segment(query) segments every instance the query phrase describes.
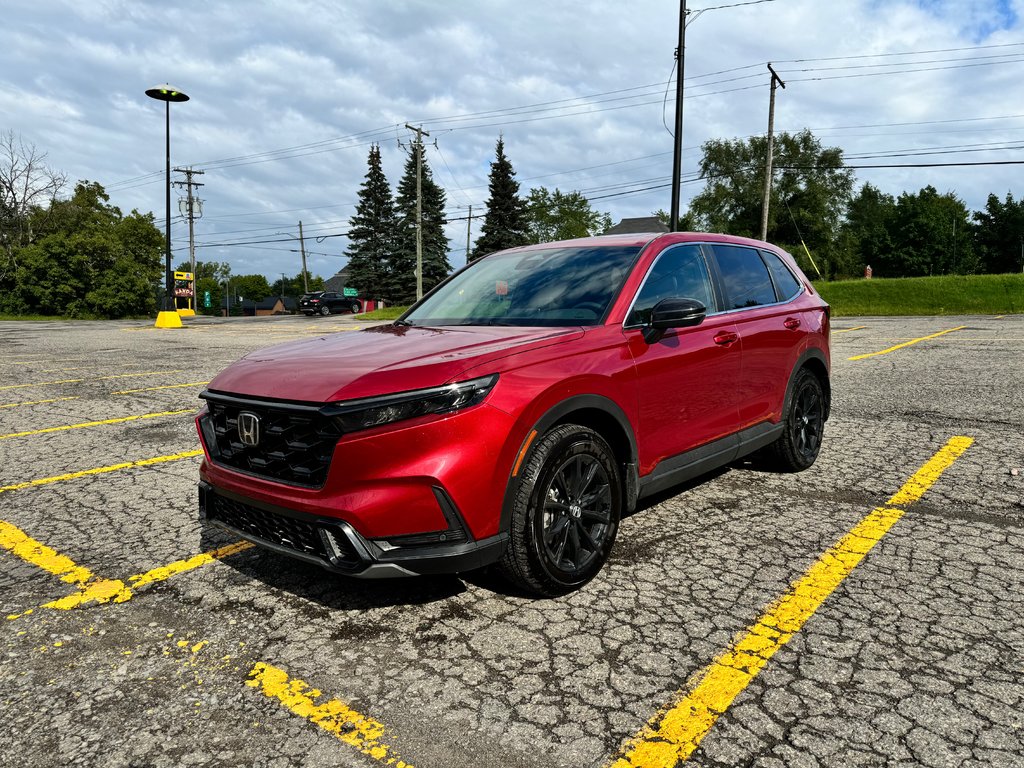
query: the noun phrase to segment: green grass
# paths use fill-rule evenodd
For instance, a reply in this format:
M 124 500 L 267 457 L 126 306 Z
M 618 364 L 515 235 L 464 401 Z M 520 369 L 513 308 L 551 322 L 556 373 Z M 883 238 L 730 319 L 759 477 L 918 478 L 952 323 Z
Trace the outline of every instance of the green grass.
M 387 307 L 358 315 L 357 319 L 374 321 L 379 320 L 392 320 L 396 319 L 408 309 L 408 306 L 399 306 L 395 307 Z
M 826 301 L 832 306 L 834 315 L 847 317 L 867 315 L 892 316 L 976 314 L 1007 314 L 1024 312 L 1024 274 L 1004 274 L 1000 275 L 955 275 L 932 277 L 859 280 L 815 283 L 815 287 Z

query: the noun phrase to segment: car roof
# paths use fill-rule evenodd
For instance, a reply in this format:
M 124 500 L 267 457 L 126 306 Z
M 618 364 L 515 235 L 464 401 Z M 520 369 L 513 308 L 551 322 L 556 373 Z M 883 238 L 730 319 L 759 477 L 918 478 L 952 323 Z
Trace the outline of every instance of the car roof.
M 553 247 L 642 247 L 656 240 L 663 239 L 670 239 L 674 242 L 715 242 L 778 249 L 765 242 L 744 237 L 716 233 L 688 232 L 667 233 L 663 232 L 648 232 L 646 233 L 629 233 L 610 235 L 602 235 L 591 237 L 535 244 L 509 249 L 503 252 L 545 249 Z

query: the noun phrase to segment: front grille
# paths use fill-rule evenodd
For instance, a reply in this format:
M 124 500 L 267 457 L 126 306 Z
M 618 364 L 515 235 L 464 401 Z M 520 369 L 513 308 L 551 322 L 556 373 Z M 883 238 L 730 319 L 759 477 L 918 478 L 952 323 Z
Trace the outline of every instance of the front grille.
M 320 414 L 315 407 L 230 398 L 204 393 L 209 409 L 204 430 L 213 459 L 217 462 L 238 470 L 284 483 L 313 488 L 322 487 L 325 483 L 335 445 L 342 434 L 333 420 Z M 256 446 L 244 445 L 239 432 L 239 414 L 244 412 L 255 415 L 259 421 L 259 440 Z
M 207 519 L 213 522 L 220 522 L 239 531 L 278 546 L 325 561 L 336 567 L 355 568 L 360 564 L 360 559 L 346 536 L 328 526 L 268 511 L 216 494 L 211 494 L 207 501 L 206 510 Z M 325 540 L 325 534 L 330 540 L 330 548 Z

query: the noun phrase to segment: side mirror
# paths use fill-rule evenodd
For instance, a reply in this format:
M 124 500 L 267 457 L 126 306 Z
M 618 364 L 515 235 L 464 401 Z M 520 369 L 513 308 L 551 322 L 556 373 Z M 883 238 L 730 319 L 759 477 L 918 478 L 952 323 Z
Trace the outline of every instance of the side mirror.
M 706 307 L 698 300 L 686 298 L 666 298 L 658 302 L 652 309 L 650 324 L 644 330 L 643 335 L 647 343 L 652 343 L 661 338 L 665 329 L 691 327 L 701 324 L 706 316 Z
M 697 326 L 706 318 L 706 307 L 698 300 L 686 298 L 667 298 L 658 302 L 652 309 L 651 326 L 656 329 L 662 329 Z

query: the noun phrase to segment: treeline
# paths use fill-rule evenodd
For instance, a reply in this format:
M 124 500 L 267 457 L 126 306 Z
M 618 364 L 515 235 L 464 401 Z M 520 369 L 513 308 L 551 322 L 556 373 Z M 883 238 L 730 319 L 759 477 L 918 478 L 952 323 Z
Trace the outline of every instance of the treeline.
M 414 143 L 408 154 L 401 179 L 394 196 L 383 171 L 379 145 L 371 147 L 368 159 L 368 170 L 360 191 L 355 215 L 350 219 L 348 256 L 349 284 L 364 292 L 388 298 L 392 304 L 408 304 L 416 298 L 416 190 L 417 152 L 421 166 L 423 291 L 428 291 L 450 273 L 452 268 L 448 258 L 450 244 L 444 232 L 446 195 L 434 180 L 422 146 Z M 504 142 L 499 137 L 489 176 L 489 193 L 480 234 L 467 258 L 471 260 L 497 250 L 532 243 L 599 234 L 611 226 L 610 215 L 593 211 L 588 200 L 578 192 L 564 193 L 542 187 L 531 189 L 526 197 L 521 196 L 513 167 L 504 151 Z
M 243 300 L 257 301 L 274 296 L 298 298 L 305 292 L 302 271 L 291 277 L 282 277 L 270 282 L 263 274 L 247 274 L 233 275 L 228 262 L 196 261 L 194 272 L 196 297 L 195 311 L 201 314 L 222 315 L 226 309 L 232 315 L 242 314 L 241 304 Z M 324 279 L 320 276 L 309 274 L 307 278 L 310 291 L 324 290 Z M 175 271 L 190 272 L 192 267 L 189 261 L 182 261 L 175 267 Z
M 1016 200 L 1009 191 L 1003 199 L 991 193 L 982 211 L 971 211 L 954 192 L 939 193 L 932 185 L 893 197 L 866 183 L 855 192 L 854 171 L 845 165 L 842 149 L 824 146 L 809 130 L 794 134 L 784 133 L 776 137 L 767 239 L 786 248 L 796 256 L 809 276 L 836 279 L 862 276 L 869 265 L 876 277 L 910 277 L 949 274 L 1002 273 L 1024 269 L 1024 200 Z M 692 201 L 682 222 L 683 228 L 753 237 L 760 236 L 767 144 L 766 136 L 740 140 L 715 140 L 704 143 L 700 171 L 706 186 Z

